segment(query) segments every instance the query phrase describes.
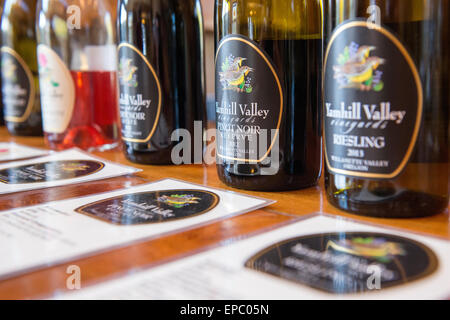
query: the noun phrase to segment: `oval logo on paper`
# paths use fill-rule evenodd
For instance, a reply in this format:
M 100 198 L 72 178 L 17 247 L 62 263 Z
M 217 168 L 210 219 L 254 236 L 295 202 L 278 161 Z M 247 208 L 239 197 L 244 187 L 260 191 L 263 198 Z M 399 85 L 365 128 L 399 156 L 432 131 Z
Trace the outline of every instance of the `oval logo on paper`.
M 340 233 L 319 234 L 300 237 L 278 243 L 258 253 L 246 263 L 245 267 L 296 283 L 333 294 L 346 294 L 368 292 L 406 284 L 412 281 L 423 278 L 435 272 L 438 264 L 438 260 L 435 254 L 426 246 L 413 240 L 388 234 L 358 232 Z
M 122 124 L 122 138 L 124 141 L 138 143 L 146 143 L 150 141 L 157 129 L 161 115 L 162 105 L 162 91 L 160 81 L 154 68 L 140 50 L 131 45 L 126 43 L 119 44 L 119 62 L 120 116 Z
M 0 171 L 0 182 L 8 184 L 21 184 L 38 183 L 58 181 L 63 180 L 77 178 L 93 174 L 103 169 L 105 164 L 97 161 L 85 160 L 64 160 L 62 161 L 56 161 L 25 165 L 6 169 Z
M 122 225 L 129 225 L 146 224 L 168 222 L 198 216 L 207 213 L 216 207 L 219 202 L 219 196 L 213 192 L 198 190 L 169 190 L 167 191 L 155 191 L 124 195 L 96 202 L 76 209 L 76 212 L 91 216 L 113 224 Z

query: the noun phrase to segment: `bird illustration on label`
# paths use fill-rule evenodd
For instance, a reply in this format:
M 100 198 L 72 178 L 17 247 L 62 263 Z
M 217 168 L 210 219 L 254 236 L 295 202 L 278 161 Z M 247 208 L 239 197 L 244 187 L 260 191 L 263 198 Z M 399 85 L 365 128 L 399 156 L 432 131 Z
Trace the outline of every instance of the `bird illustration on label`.
M 344 52 L 340 54 L 337 60 L 338 65 L 333 66 L 334 73 L 334 78 L 337 79 L 341 89 L 357 89 L 363 91 L 368 91 L 372 90 L 378 92 L 383 90 L 384 84 L 382 80 L 383 71 L 377 70 L 379 66 L 385 64 L 386 60 L 376 56 L 370 56 L 372 51 L 376 50 L 376 46 L 361 46 L 354 42 L 353 41 L 350 45 L 345 47 Z
M 71 162 L 67 163 L 63 163 L 61 167 L 63 171 L 73 172 L 80 171 L 85 171 L 89 170 L 90 166 L 75 162 Z
M 181 195 L 176 194 L 169 196 L 165 195 L 158 198 L 158 202 L 167 204 L 168 205 L 172 207 L 178 208 L 182 208 L 190 205 L 191 204 L 198 204 L 201 199 L 192 195 Z
M 3 58 L 1 62 L 1 70 L 4 77 L 4 78 L 14 82 L 18 81 L 17 80 L 17 75 L 16 73 L 17 67 L 14 63 L 11 58 Z
M 243 62 L 248 59 L 240 57 L 236 57 L 230 54 L 225 60 L 222 65 L 222 72 L 219 73 L 220 81 L 222 85 L 224 90 L 233 90 L 239 92 L 251 93 L 254 90 L 251 84 L 252 78 L 248 75 L 255 70 L 248 66 L 243 65 Z
M 371 237 L 365 238 L 357 237 L 352 239 L 342 239 L 338 241 L 329 240 L 326 247 L 327 250 L 332 249 L 337 252 L 363 257 L 375 259 L 380 262 L 385 263 L 389 263 L 397 256 L 403 256 L 407 254 L 401 244 L 387 241 L 381 238 L 375 238 Z
M 138 85 L 137 77 L 135 73 L 138 69 L 136 66 L 132 65 L 132 59 L 126 59 L 122 58 L 120 61 L 119 66 L 119 72 L 120 84 L 123 86 L 133 87 L 137 87 Z

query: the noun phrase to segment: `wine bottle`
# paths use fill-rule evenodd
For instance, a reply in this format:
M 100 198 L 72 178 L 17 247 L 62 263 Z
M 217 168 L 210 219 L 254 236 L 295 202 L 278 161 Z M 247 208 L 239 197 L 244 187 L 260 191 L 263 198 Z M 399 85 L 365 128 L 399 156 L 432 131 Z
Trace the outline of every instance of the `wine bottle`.
M 183 130 L 191 135 L 191 152 L 195 149 L 195 139 L 203 141 L 202 134 L 206 114 L 204 54 L 203 20 L 200 0 L 120 0 L 118 8 L 119 61 L 120 115 L 122 125 L 122 135 L 126 157 L 133 162 L 145 164 L 173 164 L 172 153 L 174 146 L 179 143 L 171 140 L 175 130 Z M 187 161 L 195 159 L 192 152 Z M 195 125 L 196 121 L 200 127 L 196 130 Z M 201 155 L 202 149 L 196 151 Z
M 25 136 L 38 136 L 42 135 L 42 126 L 36 48 L 35 18 L 36 6 L 36 0 L 5 0 L 3 14 L 1 24 L 1 36 L 2 40 L 1 55 L 2 81 L 2 97 L 4 116 L 7 127 L 10 133 L 14 135 Z
M 427 216 L 439 213 L 446 209 L 449 201 L 448 164 L 449 92 L 448 76 L 449 72 L 449 2 L 445 0 L 363 0 L 359 1 L 341 0 L 326 0 L 324 4 L 327 47 L 324 60 L 324 133 L 326 160 L 326 172 L 325 181 L 328 200 L 336 207 L 357 214 L 379 217 L 404 218 Z
M 46 143 L 50 148 L 58 150 L 77 147 L 87 150 L 103 150 L 117 147 L 119 140 L 117 78 L 117 56 L 114 7 L 111 1 L 105 0 L 90 1 L 72 0 L 39 0 L 38 5 L 38 58 L 43 112 L 43 121 Z
M 216 57 L 216 107 L 218 172 L 221 180 L 229 186 L 242 189 L 268 191 L 278 191 L 305 188 L 316 184 L 321 174 L 322 164 L 321 115 L 322 14 L 321 1 L 313 0 L 296 1 L 278 0 L 216 0 L 215 17 Z

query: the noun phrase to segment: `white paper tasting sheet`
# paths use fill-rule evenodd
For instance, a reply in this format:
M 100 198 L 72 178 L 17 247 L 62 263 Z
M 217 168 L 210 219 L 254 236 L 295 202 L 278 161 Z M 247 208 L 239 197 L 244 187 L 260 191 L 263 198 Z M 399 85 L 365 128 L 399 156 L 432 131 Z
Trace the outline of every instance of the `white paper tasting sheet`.
M 168 179 L 122 190 L 24 208 L 0 212 L 0 279 L 41 267 L 76 259 L 137 241 L 159 236 L 165 233 L 176 231 L 260 208 L 269 205 L 272 201 L 204 187 L 176 180 Z
M 26 146 L 14 143 L 0 143 L 0 162 L 3 162 L 17 160 L 42 156 L 48 154 L 48 151 L 41 149 Z
M 106 179 L 134 173 L 141 170 L 130 167 L 120 165 L 94 157 L 77 149 L 70 149 L 70 150 L 59 152 L 48 156 L 25 161 L 9 162 L 10 163 L 0 165 L 0 194 L 5 194 L 44 188 L 81 183 L 90 181 Z
M 68 294 L 54 297 L 58 299 L 254 299 L 425 299 L 431 298 L 444 299 L 450 297 L 450 243 L 446 241 L 353 222 L 346 220 L 324 216 L 316 216 L 222 248 L 216 249 L 184 259 Z

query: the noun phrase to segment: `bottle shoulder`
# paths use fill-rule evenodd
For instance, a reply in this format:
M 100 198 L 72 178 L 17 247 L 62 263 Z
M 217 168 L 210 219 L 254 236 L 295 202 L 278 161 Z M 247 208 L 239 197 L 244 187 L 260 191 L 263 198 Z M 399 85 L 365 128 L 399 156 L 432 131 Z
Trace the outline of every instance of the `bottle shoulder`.
M 321 1 L 308 1 L 307 3 L 282 1 L 258 1 L 254 0 L 244 1 L 239 1 L 232 3 L 227 3 L 217 0 L 215 6 L 215 22 L 216 38 L 220 39 L 230 34 L 240 34 L 256 40 L 269 40 L 320 39 L 322 36 L 322 8 Z

